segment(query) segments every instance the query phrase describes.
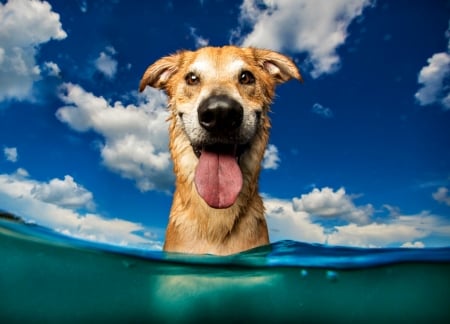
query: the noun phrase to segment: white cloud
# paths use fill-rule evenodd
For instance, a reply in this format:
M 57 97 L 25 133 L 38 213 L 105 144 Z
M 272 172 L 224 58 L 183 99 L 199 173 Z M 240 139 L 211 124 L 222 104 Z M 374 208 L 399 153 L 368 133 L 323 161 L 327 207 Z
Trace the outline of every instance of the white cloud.
M 441 105 L 444 110 L 450 110 L 450 88 L 444 85 L 450 76 L 450 21 L 449 23 L 449 27 L 446 32 L 446 35 L 449 40 L 446 52 L 437 53 L 433 55 L 427 60 L 428 64 L 421 69 L 418 76 L 418 82 L 422 87 L 416 92 L 415 97 L 419 104 L 423 106 L 427 105 L 436 104 Z
M 18 168 L 14 174 L 14 177 L 17 178 L 25 178 L 29 176 L 28 172 L 26 172 L 28 171 L 22 168 Z
M 32 188 L 31 193 L 35 198 L 41 201 L 57 205 L 66 208 L 75 209 L 82 208 L 86 208 L 92 211 L 95 207 L 93 200 L 93 194 L 82 186 L 76 183 L 71 175 L 66 175 L 63 180 L 57 179 L 53 179 L 46 183 L 38 183 Z
M 4 153 L 6 160 L 14 163 L 18 161 L 18 155 L 17 148 L 13 147 L 5 147 L 4 149 Z
M 267 197 L 264 200 L 264 205 L 266 209 L 266 217 L 269 229 L 271 241 L 274 242 L 280 240 L 293 240 L 312 243 L 325 243 L 326 239 L 325 229 L 319 224 L 314 223 L 311 217 L 308 213 L 294 210 L 294 207 L 291 201 Z
M 329 118 L 333 117 L 333 112 L 330 108 L 322 106 L 321 104 L 317 103 L 315 103 L 312 108 L 312 112 L 325 118 Z
M 432 236 L 442 238 L 447 247 L 450 236 L 450 223 L 444 219 L 425 211 L 420 213 L 413 215 L 402 215 L 388 219 L 381 223 L 374 222 L 366 225 L 360 226 L 355 224 L 351 224 L 344 226 L 336 226 L 336 231 L 331 234 L 328 243 L 339 245 L 348 244 L 358 246 L 371 246 L 380 247 L 400 244 L 400 246 L 406 243 L 424 239 Z
M 329 218 L 340 218 L 360 224 L 364 224 L 368 222 L 374 211 L 373 207 L 369 204 L 364 206 L 355 206 L 355 205 L 351 196 L 347 195 L 344 188 L 340 188 L 336 192 L 327 187 L 320 189 L 314 188 L 310 193 L 301 195 L 301 198 L 293 198 L 294 211 L 302 211 L 314 216 Z
M 450 92 L 448 92 L 448 93 L 441 101 L 441 103 L 444 108 L 444 110 L 449 110 L 450 108 Z
M 245 0 L 240 8 L 240 16 L 241 26 L 232 32 L 232 38 L 236 38 L 239 45 L 260 47 L 280 51 L 286 51 L 296 53 L 307 53 L 309 63 L 312 67 L 311 75 L 316 78 L 323 74 L 335 72 L 339 68 L 340 58 L 336 51 L 338 47 L 344 44 L 348 35 L 347 28 L 354 19 L 362 14 L 364 8 L 370 5 L 372 1 L 368 0 L 336 0 L 332 1 L 324 0 Z M 247 35 L 242 35 L 242 30 L 249 27 L 252 31 Z
M 401 247 L 410 248 L 424 248 L 425 246 L 426 245 L 422 242 L 420 241 L 417 241 L 413 242 L 407 242 L 401 245 Z
M 372 223 L 361 226 L 352 223 L 342 226 L 336 226 L 335 231 L 330 234 L 328 238 L 328 243 L 334 245 L 345 245 L 365 247 L 381 247 L 400 243 L 411 240 L 424 237 L 430 234 L 418 228 L 399 223 L 387 224 L 389 223 Z
M 172 168 L 168 146 L 168 132 L 166 122 L 168 115 L 166 97 L 162 92 L 151 88 L 146 89 L 143 96 L 144 100 L 136 105 L 132 104 L 126 106 L 119 101 L 112 104 L 102 97 L 98 97 L 77 85 L 65 83 L 60 96 L 66 106 L 59 108 L 56 114 L 57 118 L 75 130 L 81 132 L 92 130 L 104 137 L 104 141 L 100 146 L 100 150 L 103 164 L 112 171 L 117 173 L 125 178 L 134 180 L 141 191 L 156 190 L 168 191 L 171 187 L 173 182 Z
M 264 153 L 264 157 L 262 163 L 263 170 L 264 169 L 276 169 L 279 167 L 280 159 L 278 154 L 278 150 L 276 146 L 272 144 L 269 144 L 266 149 Z
M 196 28 L 192 27 L 189 28 L 190 34 L 190 35 L 193 39 L 195 43 L 195 47 L 198 48 L 208 46 L 209 42 L 209 40 L 197 34 L 197 32 Z
M 110 46 L 108 46 L 104 51 L 100 53 L 98 58 L 95 61 L 95 65 L 98 71 L 99 71 L 103 74 L 109 79 L 113 79 L 116 74 L 117 70 L 118 62 L 112 56 L 116 54 L 116 52 L 114 48 Z
M 59 67 L 56 63 L 52 62 L 45 62 L 43 66 L 44 71 L 50 76 L 59 77 L 61 73 L 61 71 Z
M 395 216 L 387 215 L 382 223 L 370 217 L 365 224 L 348 218 L 343 225 L 336 225 L 331 222 L 316 223 L 317 218 L 315 213 L 320 212 L 329 217 L 333 216 L 340 217 L 342 210 L 355 208 L 361 210 L 361 214 L 367 214 L 367 206 L 349 208 L 348 201 L 353 200 L 349 195 L 342 195 L 341 189 L 336 192 L 325 188 L 321 190 L 314 189 L 311 193 L 302 196 L 301 200 L 305 206 L 309 204 L 309 208 L 298 208 L 299 203 L 297 198 L 291 201 L 266 197 L 264 201 L 271 240 L 275 241 L 288 239 L 311 243 L 317 243 L 346 246 L 363 247 L 369 247 L 406 246 L 413 245 L 417 247 L 424 246 L 423 241 L 432 237 L 435 241 L 429 246 L 448 246 L 450 238 L 450 222 L 438 216 L 433 215 L 426 211 L 413 215 L 403 215 L 399 213 Z M 336 208 L 339 204 L 344 205 L 342 209 Z M 394 209 L 399 212 L 398 208 Z
M 432 194 L 432 197 L 437 201 L 441 203 L 443 203 L 449 206 L 450 206 L 450 197 L 448 188 L 444 187 L 439 187 L 437 191 Z
M 48 183 L 42 183 L 28 178 L 28 174 L 25 170 L 21 169 L 13 174 L 0 174 L 0 205 L 3 209 L 25 218 L 25 220 L 35 222 L 40 225 L 53 229 L 64 234 L 90 240 L 118 245 L 139 246 L 143 246 L 153 249 L 162 249 L 161 243 L 148 237 L 159 236 L 151 230 L 139 224 L 120 219 L 108 219 L 94 213 L 81 214 L 70 208 L 64 207 L 66 200 L 62 198 L 51 201 L 42 200 L 40 196 L 36 195 L 35 188 L 53 187 L 51 190 L 59 191 L 61 183 L 57 185 L 52 184 L 53 180 Z M 73 187 L 67 191 L 68 182 L 70 187 L 71 180 L 67 180 L 63 181 L 56 179 L 57 181 L 66 182 L 64 191 L 69 197 L 73 197 L 74 192 Z M 137 232 L 148 233 L 141 236 Z M 77 189 L 83 188 L 75 183 Z M 60 206 L 56 203 L 62 203 Z
M 422 85 L 415 95 L 415 97 L 421 106 L 430 105 L 436 103 L 440 104 L 444 110 L 450 110 L 450 94 L 449 89 L 444 88 L 444 80 L 450 76 L 450 55 L 447 53 L 437 53 L 427 60 L 428 65 L 422 68 L 418 77 L 418 83 Z
M 51 7 L 48 2 L 43 2 L 35 0 L 11 0 L 4 4 L 0 4 L 0 101 L 6 99 L 12 99 L 23 100 L 32 99 L 32 87 L 34 82 L 40 78 L 41 71 L 36 62 L 36 58 L 40 45 L 46 43 L 52 39 L 59 40 L 66 38 L 67 34 L 63 30 L 57 13 L 53 12 Z

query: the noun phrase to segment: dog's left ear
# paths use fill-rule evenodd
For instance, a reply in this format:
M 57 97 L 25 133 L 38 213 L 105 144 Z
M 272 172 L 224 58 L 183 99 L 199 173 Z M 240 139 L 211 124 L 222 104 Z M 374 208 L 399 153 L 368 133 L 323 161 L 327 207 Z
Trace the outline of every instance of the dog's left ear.
M 282 83 L 288 81 L 293 78 L 298 80 L 303 83 L 302 77 L 297 67 L 293 61 L 289 58 L 279 53 L 273 51 L 260 49 L 255 49 L 257 60 L 262 67 L 264 69 L 273 77 L 276 83 Z
M 169 56 L 164 57 L 158 60 L 147 68 L 140 82 L 139 89 L 140 93 L 144 90 L 147 85 L 156 88 L 165 90 L 167 82 L 169 79 L 178 69 L 181 54 L 177 53 Z

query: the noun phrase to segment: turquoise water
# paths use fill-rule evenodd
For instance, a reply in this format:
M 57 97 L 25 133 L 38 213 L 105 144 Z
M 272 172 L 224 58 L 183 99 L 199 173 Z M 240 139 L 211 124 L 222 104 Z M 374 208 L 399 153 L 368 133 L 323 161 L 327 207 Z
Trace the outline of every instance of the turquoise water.
M 228 323 L 232 322 L 286 323 L 413 322 L 450 322 L 450 248 L 432 249 L 359 249 L 332 247 L 285 241 L 229 257 L 193 256 L 111 246 L 68 238 L 36 225 L 28 225 L 0 219 L 0 323 L 75 323 L 97 322 L 120 323 L 140 322 L 163 323 L 202 323 L 208 321 Z

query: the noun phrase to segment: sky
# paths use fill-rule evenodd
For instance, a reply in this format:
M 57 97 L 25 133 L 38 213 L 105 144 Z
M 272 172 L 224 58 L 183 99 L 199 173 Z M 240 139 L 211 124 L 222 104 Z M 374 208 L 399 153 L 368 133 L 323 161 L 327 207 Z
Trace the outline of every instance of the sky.
M 260 178 L 260 190 L 263 196 L 271 241 L 286 240 L 356 247 L 450 247 L 450 1 L 303 0 L 103 1 L 60 1 L 10 0 L 0 2 L 0 209 L 71 236 L 113 244 L 161 249 L 175 184 L 168 147 L 167 98 L 163 92 L 150 88 L 138 93 L 139 81 L 147 66 L 159 58 L 182 49 L 227 45 L 252 46 L 276 50 L 292 58 L 300 69 L 305 83 L 291 81 L 278 87 L 271 114 L 272 128 Z

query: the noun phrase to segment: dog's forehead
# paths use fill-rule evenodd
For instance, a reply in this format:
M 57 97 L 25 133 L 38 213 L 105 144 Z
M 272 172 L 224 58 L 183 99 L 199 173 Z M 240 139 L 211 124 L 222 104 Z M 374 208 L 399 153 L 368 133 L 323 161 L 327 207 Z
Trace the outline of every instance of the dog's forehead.
M 189 67 L 190 70 L 195 71 L 202 74 L 230 74 L 234 74 L 244 69 L 247 64 L 242 56 L 237 54 L 224 51 L 202 51 L 197 54 L 192 62 Z

